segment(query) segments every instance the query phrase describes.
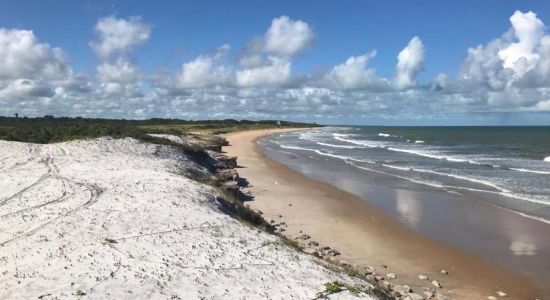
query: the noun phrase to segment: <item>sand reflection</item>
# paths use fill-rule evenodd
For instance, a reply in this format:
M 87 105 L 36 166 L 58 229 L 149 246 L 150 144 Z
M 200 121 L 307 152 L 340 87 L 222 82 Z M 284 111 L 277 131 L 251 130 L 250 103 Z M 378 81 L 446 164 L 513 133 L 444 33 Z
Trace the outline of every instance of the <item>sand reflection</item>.
M 416 198 L 414 193 L 410 193 L 404 190 L 396 190 L 396 209 L 401 216 L 410 226 L 414 227 L 418 226 L 422 216 L 422 206 L 419 200 Z
M 528 243 L 523 241 L 513 241 L 510 245 L 510 249 L 514 255 L 521 256 L 531 256 L 536 254 L 536 252 L 537 248 L 535 244 Z

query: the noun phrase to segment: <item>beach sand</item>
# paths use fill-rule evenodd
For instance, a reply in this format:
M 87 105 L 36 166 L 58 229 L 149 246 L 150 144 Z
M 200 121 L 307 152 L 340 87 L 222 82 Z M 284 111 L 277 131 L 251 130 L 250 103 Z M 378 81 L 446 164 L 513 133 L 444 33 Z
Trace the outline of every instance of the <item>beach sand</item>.
M 286 223 L 284 235 L 295 237 L 303 233 L 307 234 L 322 246 L 330 246 L 341 253 L 336 259 L 361 267 L 372 266 L 381 274 L 396 273 L 398 278 L 391 280 L 395 284 L 407 284 L 420 294 L 429 289 L 435 289 L 440 293 L 456 299 L 485 299 L 489 296 L 497 296 L 498 290 L 507 293 L 507 299 L 543 299 L 541 292 L 534 283 L 527 278 L 479 258 L 418 234 L 361 198 L 326 184 L 312 180 L 264 156 L 263 151 L 256 143 L 257 138 L 291 129 L 261 130 L 232 133 L 227 135 L 230 145 L 223 149 L 229 155 L 238 157 L 239 175 L 248 181 L 250 186 L 246 188 L 254 196 L 253 200 L 247 203 L 250 207 L 261 211 L 267 220 Z M 443 288 L 435 288 L 432 284 L 432 280 L 437 280 Z M 417 277 L 421 274 L 427 276 L 430 280 L 422 280 Z M 441 273 L 442 269 L 448 271 L 447 275 Z

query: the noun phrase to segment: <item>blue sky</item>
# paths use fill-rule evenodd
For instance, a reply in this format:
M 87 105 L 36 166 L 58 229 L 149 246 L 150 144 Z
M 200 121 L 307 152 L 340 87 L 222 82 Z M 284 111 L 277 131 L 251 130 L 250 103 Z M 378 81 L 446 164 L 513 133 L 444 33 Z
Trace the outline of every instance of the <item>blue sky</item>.
M 36 74 L 42 71 L 2 73 L 0 64 L 0 100 L 12 105 L 0 112 L 9 115 L 15 110 L 31 115 L 56 114 L 138 118 L 157 117 L 201 118 L 206 117 L 279 118 L 316 121 L 325 123 L 432 124 L 450 123 L 463 124 L 501 124 L 503 119 L 518 124 L 550 124 L 550 107 L 549 82 L 525 83 L 531 77 L 545 77 L 534 70 L 543 68 L 544 42 L 538 41 L 516 56 L 529 58 L 529 70 L 506 76 L 512 69 L 488 61 L 486 70 L 473 69 L 477 65 L 485 65 L 482 60 L 515 43 L 521 43 L 509 18 L 517 11 L 527 15 L 531 11 L 537 16 L 522 18 L 533 24 L 532 34 L 542 41 L 547 34 L 547 27 L 536 24 L 550 22 L 550 3 L 545 1 L 198 1 L 0 1 L 0 27 L 7 31 L 5 41 L 17 30 L 31 30 L 37 45 L 47 45 L 50 53 L 56 47 L 63 51 L 63 70 L 69 70 L 63 86 L 56 81 Z M 109 16 L 113 19 L 112 26 L 122 26 L 132 18 L 130 25 L 144 24 L 147 38 L 101 57 L 90 45 L 104 43 L 96 25 Z M 252 41 L 268 42 L 267 33 L 275 20 L 287 15 L 282 26 L 306 26 L 304 41 L 295 50 L 283 54 L 277 49 L 248 50 Z M 184 65 L 200 58 L 208 57 L 205 82 L 183 81 Z M 269 65 L 282 72 L 277 79 L 263 78 L 244 83 L 232 78 L 250 69 L 249 76 L 266 75 L 255 71 Z M 409 46 L 418 57 L 414 61 L 404 62 L 406 83 L 396 84 L 398 55 Z M 123 79 L 100 73 L 102 64 L 111 72 L 119 73 L 115 67 L 131 69 L 133 73 Z M 45 93 L 13 92 L 23 79 L 27 88 L 32 84 Z M 253 66 L 243 66 L 241 59 L 249 55 L 259 55 L 263 59 Z M 335 72 L 337 66 L 345 63 L 351 57 L 359 58 L 341 72 Z M 480 45 L 483 49 L 478 56 L 469 56 L 468 49 Z M 222 44 L 230 46 L 221 59 L 216 58 Z M 497 38 L 501 41 L 498 49 L 489 49 L 489 43 Z M 76 80 L 82 86 L 77 91 L 67 92 Z M 503 75 L 487 82 L 481 82 L 495 72 Z M 415 36 L 418 40 L 417 46 L 409 44 Z M 106 86 L 115 87 L 107 92 L 100 90 Z M 441 94 L 434 92 L 435 85 L 440 86 Z M 441 74 L 446 74 L 445 84 L 441 83 Z

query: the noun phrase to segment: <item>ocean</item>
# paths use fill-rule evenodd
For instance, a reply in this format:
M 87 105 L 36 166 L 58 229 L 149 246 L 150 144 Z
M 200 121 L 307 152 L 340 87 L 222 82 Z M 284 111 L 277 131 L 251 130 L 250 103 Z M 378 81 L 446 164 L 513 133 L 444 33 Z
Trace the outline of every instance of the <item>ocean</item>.
M 286 156 L 299 155 L 312 158 L 337 160 L 358 171 L 368 173 L 372 176 L 380 176 L 389 177 L 426 186 L 499 206 L 540 221 L 550 223 L 550 127 L 393 127 L 366 126 L 362 127 L 328 127 L 299 132 L 285 133 L 262 139 L 260 144 L 270 150 Z

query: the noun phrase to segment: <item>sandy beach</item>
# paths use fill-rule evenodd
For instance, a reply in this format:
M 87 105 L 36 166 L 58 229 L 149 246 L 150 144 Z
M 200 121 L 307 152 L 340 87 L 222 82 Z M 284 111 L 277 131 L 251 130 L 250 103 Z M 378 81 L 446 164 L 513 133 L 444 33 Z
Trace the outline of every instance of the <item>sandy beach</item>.
M 322 246 L 327 245 L 342 253 L 334 258 L 361 267 L 372 266 L 382 274 L 395 273 L 397 278 L 392 279 L 392 283 L 409 285 L 418 292 L 434 290 L 432 281 L 436 280 L 442 286 L 434 289 L 440 293 L 456 299 L 486 299 L 491 296 L 497 297 L 499 291 L 506 293 L 508 299 L 542 299 L 542 292 L 527 278 L 479 258 L 418 234 L 359 197 L 326 184 L 312 180 L 264 156 L 263 151 L 255 142 L 260 137 L 284 130 L 259 130 L 233 133 L 226 136 L 231 145 L 223 148 L 229 155 L 238 157 L 239 175 L 247 180 L 251 185 L 243 190 L 253 195 L 253 200 L 247 203 L 253 208 L 261 211 L 266 219 L 285 223 L 284 234 L 291 237 L 307 234 Z M 419 279 L 419 275 L 424 275 L 430 279 Z M 443 274 L 440 270 L 446 270 L 449 274 Z

